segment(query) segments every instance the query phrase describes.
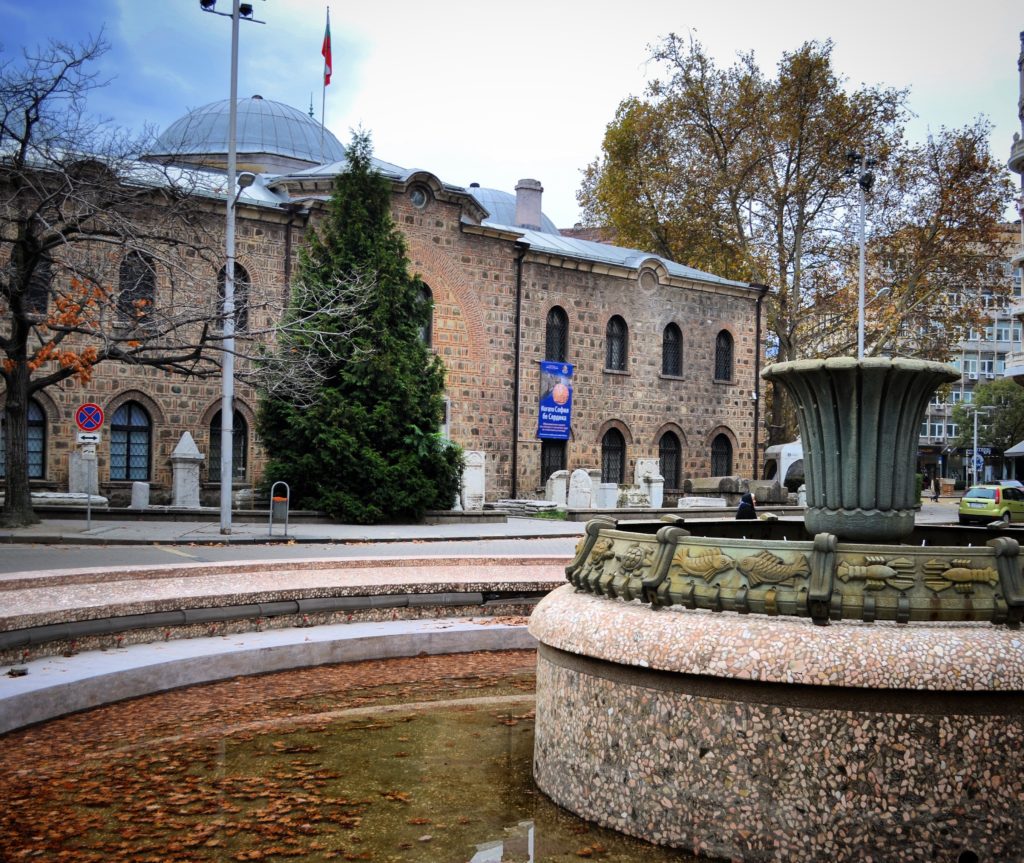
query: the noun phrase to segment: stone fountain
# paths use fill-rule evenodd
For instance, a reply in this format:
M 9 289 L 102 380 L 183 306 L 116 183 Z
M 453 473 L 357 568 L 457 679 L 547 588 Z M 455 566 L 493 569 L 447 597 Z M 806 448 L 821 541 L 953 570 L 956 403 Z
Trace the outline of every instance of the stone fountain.
M 1024 589 L 1018 543 L 1005 532 L 950 527 L 941 546 L 914 540 L 916 435 L 930 395 L 938 385 L 959 378 L 949 365 L 904 359 L 832 359 L 776 364 L 762 373 L 793 396 L 805 447 L 808 505 L 805 522 L 703 522 L 699 528 L 676 517 L 660 522 L 591 521 L 567 571 L 569 584 L 548 595 L 531 616 L 530 630 L 539 640 L 534 774 L 539 787 L 559 804 L 579 815 L 635 836 L 724 860 L 1024 861 L 1024 643 L 1018 629 L 1024 613 Z

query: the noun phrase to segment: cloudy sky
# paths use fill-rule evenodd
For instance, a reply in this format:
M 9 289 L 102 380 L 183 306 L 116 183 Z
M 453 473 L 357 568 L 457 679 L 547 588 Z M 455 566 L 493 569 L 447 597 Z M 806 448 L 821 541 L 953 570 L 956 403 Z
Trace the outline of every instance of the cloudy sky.
M 648 63 L 649 46 L 671 32 L 695 34 L 722 65 L 751 49 L 769 74 L 782 54 L 808 40 L 834 40 L 834 64 L 852 87 L 862 83 L 909 87 L 913 140 L 940 126 L 961 126 L 982 113 L 994 123 L 993 150 L 1001 159 L 1008 155 L 1017 120 L 1019 31 L 1024 30 L 1024 8 L 1019 0 L 938 0 L 926 6 L 911 0 L 871 0 L 845 4 L 808 0 L 738 0 L 717 4 L 687 0 L 543 0 L 497 3 L 486 0 L 363 0 L 331 6 L 334 77 L 326 92 L 326 124 L 344 143 L 356 125 L 372 131 L 377 156 L 405 167 L 428 169 L 447 182 L 512 190 L 518 178 L 539 178 L 545 187 L 544 211 L 561 227 L 580 219 L 576 199 L 582 169 L 598 155 L 603 132 L 623 97 L 640 94 L 657 69 Z M 190 109 L 229 96 L 230 20 L 201 12 L 196 0 L 0 0 L 0 61 L 10 61 L 52 38 L 73 43 L 101 30 L 112 47 L 99 66 L 110 83 L 90 100 L 93 110 L 122 126 L 163 128 Z M 257 94 L 321 114 L 321 52 L 327 4 L 319 0 L 253 0 L 261 23 L 241 23 L 239 95 Z M 217 9 L 230 11 L 230 0 L 218 0 Z

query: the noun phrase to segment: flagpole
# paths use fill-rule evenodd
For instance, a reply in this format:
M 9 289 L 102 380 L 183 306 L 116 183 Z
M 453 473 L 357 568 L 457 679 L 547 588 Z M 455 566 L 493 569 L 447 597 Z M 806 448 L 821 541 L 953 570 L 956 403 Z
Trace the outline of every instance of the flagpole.
M 322 87 L 321 132 L 320 146 L 321 154 L 321 163 L 324 162 L 325 113 L 326 93 L 326 87 L 330 82 L 330 77 L 332 73 L 332 60 L 329 9 L 329 4 L 326 9 L 326 23 L 325 34 L 322 49 L 322 55 L 324 59 L 324 65 Z

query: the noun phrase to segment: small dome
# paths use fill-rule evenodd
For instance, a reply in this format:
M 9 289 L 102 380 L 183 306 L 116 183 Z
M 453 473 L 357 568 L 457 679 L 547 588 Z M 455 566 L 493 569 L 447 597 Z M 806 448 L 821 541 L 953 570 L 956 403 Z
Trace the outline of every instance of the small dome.
M 516 198 L 515 194 L 495 189 L 482 188 L 477 184 L 471 184 L 467 190 L 490 214 L 483 224 L 510 226 L 516 226 Z M 541 232 L 557 235 L 560 233 L 552 221 L 542 213 L 541 218 Z
M 281 170 L 330 163 L 344 158 L 344 148 L 335 136 L 307 114 L 286 104 L 254 96 L 238 100 L 236 123 L 236 150 L 240 166 L 256 163 L 266 171 Z M 222 100 L 195 109 L 170 125 L 157 139 L 149 155 L 154 158 L 211 165 L 225 165 L 227 155 L 230 100 Z

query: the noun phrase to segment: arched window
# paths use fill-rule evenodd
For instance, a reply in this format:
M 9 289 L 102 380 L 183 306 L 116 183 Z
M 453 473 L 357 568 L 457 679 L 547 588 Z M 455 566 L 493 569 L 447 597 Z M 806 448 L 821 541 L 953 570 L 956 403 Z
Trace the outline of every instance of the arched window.
M 121 405 L 114 413 L 111 424 L 110 465 L 110 481 L 147 481 L 150 477 L 151 434 L 152 430 L 150 416 L 142 405 L 132 400 Z
M 716 381 L 731 381 L 733 377 L 733 340 L 731 335 L 727 330 L 722 330 L 717 334 L 715 349 L 715 364 L 714 375 Z
M 541 484 L 545 483 L 554 472 L 566 469 L 566 454 L 567 444 L 566 440 L 544 439 L 541 443 Z
M 246 420 L 239 411 L 235 410 L 233 415 L 232 434 L 233 439 L 232 452 L 232 480 L 245 480 L 247 475 L 248 435 L 248 426 Z M 220 482 L 220 465 L 222 449 L 222 411 L 217 411 L 210 422 L 210 434 L 208 474 L 211 481 Z
M 28 403 L 27 420 L 27 466 L 29 479 L 43 479 L 45 475 L 46 433 L 46 414 L 40 405 L 34 400 L 30 399 Z M 3 416 L 0 412 L 0 477 L 5 477 L 6 473 L 5 454 L 5 430 Z
M 150 321 L 155 300 L 155 271 L 152 259 L 148 256 L 133 250 L 123 258 L 120 266 L 117 308 L 119 322 L 126 325 L 144 324 Z
M 665 328 L 663 333 L 662 356 L 662 375 L 680 376 L 682 372 L 682 334 L 680 328 L 674 323 L 669 323 Z
M 30 313 L 38 315 L 45 315 L 47 311 L 52 278 L 52 263 L 50 259 L 44 256 L 37 263 L 29 279 L 24 298 L 25 309 Z
M 624 438 L 621 432 L 614 428 L 610 428 L 602 438 L 602 457 L 601 482 L 620 484 L 624 482 L 626 463 L 626 447 Z
M 546 323 L 546 335 L 544 359 L 556 362 L 566 362 L 568 354 L 568 329 L 569 325 L 567 313 L 560 306 L 554 306 L 548 311 Z
M 725 434 L 718 434 L 712 442 L 711 451 L 711 475 L 716 477 L 723 476 L 731 476 L 733 471 L 732 459 L 733 455 L 731 442 Z
M 426 316 L 426 321 L 420 330 L 420 338 L 423 343 L 429 347 L 432 347 L 432 329 L 433 307 L 433 297 L 429 286 L 423 285 L 422 296 L 422 301 L 427 305 Z
M 627 367 L 628 343 L 628 329 L 626 323 L 621 317 L 616 315 L 609 320 L 606 329 L 606 357 L 605 368 L 609 370 L 625 371 Z
M 659 467 L 666 488 L 675 490 L 680 488 L 681 443 L 679 438 L 673 431 L 666 431 L 659 440 Z
M 251 281 L 247 270 L 236 261 L 234 265 L 234 285 L 233 296 L 235 331 L 247 331 L 249 324 L 249 298 Z M 224 312 L 226 265 L 220 269 L 218 276 L 218 305 L 220 313 Z

